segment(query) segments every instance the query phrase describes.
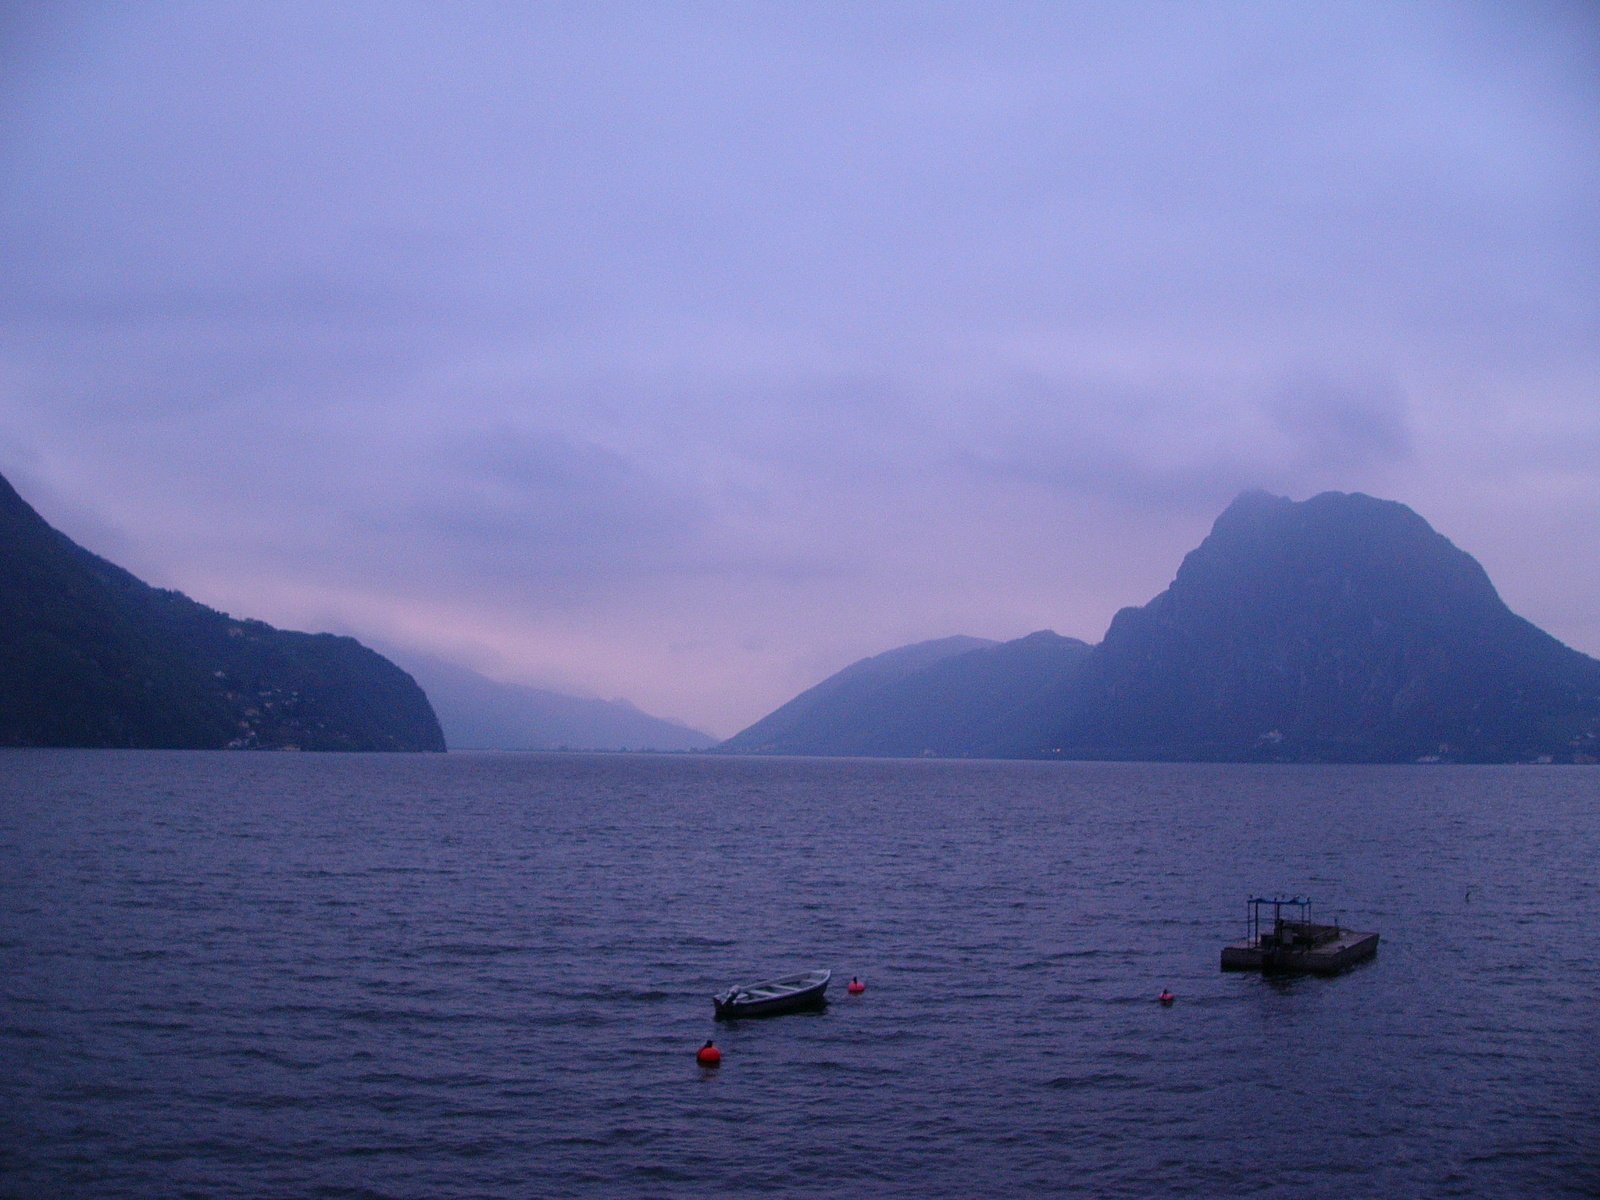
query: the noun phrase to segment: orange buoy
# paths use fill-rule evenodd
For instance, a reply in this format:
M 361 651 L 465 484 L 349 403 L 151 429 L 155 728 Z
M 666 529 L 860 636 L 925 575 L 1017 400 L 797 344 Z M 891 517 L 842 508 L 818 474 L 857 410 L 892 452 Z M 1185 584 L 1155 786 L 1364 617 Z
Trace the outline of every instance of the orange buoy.
M 708 1039 L 698 1051 L 696 1057 L 697 1063 L 702 1066 L 711 1067 L 719 1066 L 722 1058 L 720 1050 L 714 1045 L 712 1040 Z
M 846 989 L 849 995 L 859 995 L 865 991 L 865 984 L 861 982 L 858 978 L 852 977 Z
M 1174 1002 L 1176 998 L 1175 994 L 1164 988 L 1158 997 L 1159 1002 L 1165 1006 L 1169 1006 Z

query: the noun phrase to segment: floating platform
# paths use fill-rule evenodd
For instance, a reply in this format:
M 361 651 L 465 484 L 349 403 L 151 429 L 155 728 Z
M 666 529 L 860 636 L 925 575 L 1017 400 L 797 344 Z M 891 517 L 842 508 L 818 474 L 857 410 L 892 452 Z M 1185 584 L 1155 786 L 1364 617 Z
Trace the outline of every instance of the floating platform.
M 1310 920 L 1310 901 L 1299 897 L 1251 897 L 1245 939 L 1224 947 L 1220 955 L 1222 971 L 1255 970 L 1272 973 L 1336 974 L 1376 955 L 1380 934 L 1346 929 L 1337 924 L 1318 924 Z M 1264 917 L 1263 909 L 1270 905 L 1271 917 Z

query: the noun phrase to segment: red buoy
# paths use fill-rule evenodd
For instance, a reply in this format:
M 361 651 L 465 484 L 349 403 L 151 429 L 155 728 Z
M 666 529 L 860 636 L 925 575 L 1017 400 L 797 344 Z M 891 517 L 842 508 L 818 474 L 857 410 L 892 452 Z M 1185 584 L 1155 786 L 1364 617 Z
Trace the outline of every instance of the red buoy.
M 858 978 L 852 977 L 846 989 L 849 995 L 859 995 L 865 991 L 865 984 L 861 982 Z
M 720 1050 L 714 1046 L 713 1041 L 709 1039 L 698 1051 L 696 1057 L 697 1063 L 702 1066 L 709 1067 L 719 1066 L 722 1058 Z
M 1174 1002 L 1176 998 L 1175 994 L 1164 988 L 1158 997 L 1160 1003 L 1165 1006 L 1169 1006 Z

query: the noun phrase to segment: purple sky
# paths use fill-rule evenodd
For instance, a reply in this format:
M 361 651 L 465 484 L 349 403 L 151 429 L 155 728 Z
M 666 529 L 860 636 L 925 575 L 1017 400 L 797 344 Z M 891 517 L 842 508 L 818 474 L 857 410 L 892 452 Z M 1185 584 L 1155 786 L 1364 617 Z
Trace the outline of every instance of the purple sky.
M 1009 639 L 1043 627 L 1097 642 L 1117 608 L 1151 599 L 1237 491 L 1361 490 L 1407 503 L 1485 565 L 1510 607 L 1580 650 L 1600 655 L 1600 11 L 1594 4 L 400 4 L 0 4 L 0 471 L 68 535 L 149 580 L 237 614 L 428 650 L 503 679 L 618 697 L 726 736 L 858 656 L 954 632 Z

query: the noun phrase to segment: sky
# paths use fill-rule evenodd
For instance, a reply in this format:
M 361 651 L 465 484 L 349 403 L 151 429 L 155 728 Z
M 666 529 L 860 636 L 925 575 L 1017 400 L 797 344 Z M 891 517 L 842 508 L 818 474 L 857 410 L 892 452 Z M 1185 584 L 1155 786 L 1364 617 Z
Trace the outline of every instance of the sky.
M 1511 608 L 1577 649 L 1600 656 L 1600 13 L 1590 3 L 366 3 L 0 3 L 0 470 L 54 526 L 145 579 L 232 613 L 445 657 L 497 679 L 614 698 L 726 737 L 858 657 L 952 633 L 1006 639 L 1047 628 L 1095 643 L 1119 608 L 1149 601 L 1239 491 L 1361 491 L 1406 503 L 1483 564 Z

